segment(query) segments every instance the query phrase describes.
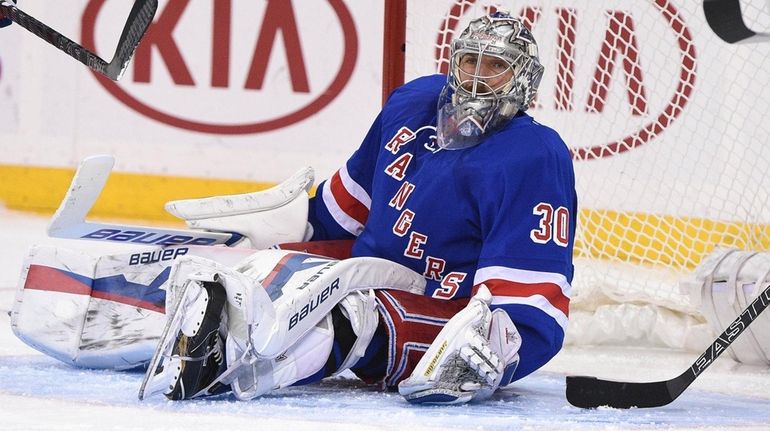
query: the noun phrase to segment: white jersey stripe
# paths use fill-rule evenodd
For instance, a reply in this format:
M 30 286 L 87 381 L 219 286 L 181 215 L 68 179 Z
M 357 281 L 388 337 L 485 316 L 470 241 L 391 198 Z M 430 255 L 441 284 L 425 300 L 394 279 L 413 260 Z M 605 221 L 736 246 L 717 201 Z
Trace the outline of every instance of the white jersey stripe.
M 492 305 L 496 305 L 515 304 L 532 306 L 541 310 L 545 313 L 552 317 L 566 333 L 568 318 L 565 314 L 555 307 L 544 297 L 540 295 L 534 295 L 527 297 L 492 296 Z
M 343 185 L 348 192 L 352 196 L 364 205 L 367 209 L 371 209 L 371 198 L 365 190 L 354 180 L 350 176 L 345 163 L 339 170 L 340 179 Z
M 531 284 L 542 283 L 551 283 L 559 286 L 564 296 L 570 299 L 571 295 L 571 286 L 564 275 L 559 273 L 534 271 L 518 269 L 500 266 L 490 266 L 478 269 L 475 274 L 474 281 L 474 285 L 478 285 L 490 279 L 498 279 L 521 283 Z

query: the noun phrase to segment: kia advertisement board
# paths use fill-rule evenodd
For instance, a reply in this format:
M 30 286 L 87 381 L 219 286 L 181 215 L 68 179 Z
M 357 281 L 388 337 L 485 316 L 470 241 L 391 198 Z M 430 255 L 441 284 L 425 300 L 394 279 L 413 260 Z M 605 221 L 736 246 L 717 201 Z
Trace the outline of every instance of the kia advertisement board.
M 357 146 L 380 107 L 383 14 L 381 2 L 355 2 L 339 0 L 265 1 L 219 0 L 202 1 L 162 0 L 154 21 L 122 79 L 117 83 L 94 73 L 18 27 L 2 32 L 4 58 L 0 84 L 13 95 L 25 89 L 25 98 L 4 98 L 2 118 L 13 118 L 12 108 L 20 112 L 21 130 L 4 128 L 0 164 L 29 164 L 49 166 L 73 166 L 85 156 L 96 153 L 112 153 L 118 158 L 117 170 L 140 173 L 222 178 L 271 182 L 282 180 L 303 165 L 314 165 L 320 178 L 330 175 Z M 130 7 L 129 2 L 112 0 L 37 2 L 20 5 L 28 12 L 109 61 Z M 25 55 L 22 62 L 12 60 L 21 51 Z

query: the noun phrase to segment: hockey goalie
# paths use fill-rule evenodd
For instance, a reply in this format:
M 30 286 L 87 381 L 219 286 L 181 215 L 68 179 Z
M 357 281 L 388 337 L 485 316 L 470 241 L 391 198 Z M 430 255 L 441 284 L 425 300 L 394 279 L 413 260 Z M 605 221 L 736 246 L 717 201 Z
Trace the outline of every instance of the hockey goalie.
M 180 400 L 231 392 L 240 400 L 251 399 L 291 385 L 311 384 L 349 369 L 364 381 L 397 391 L 412 403 L 455 404 L 488 399 L 496 390 L 537 370 L 560 350 L 567 324 L 577 203 L 570 152 L 557 133 L 533 120 L 525 111 L 534 98 L 543 72 L 534 38 L 520 20 L 500 11 L 473 21 L 452 44 L 450 73 L 419 78 L 395 90 L 358 148 L 344 165 L 310 197 L 313 170 L 305 169 L 273 189 L 249 194 L 169 202 L 165 208 L 196 231 L 226 234 L 228 245 L 207 245 L 184 235 L 159 236 L 139 230 L 103 229 L 83 234 L 91 239 L 153 244 L 148 250 L 94 259 L 66 250 L 37 248 L 30 254 L 12 318 L 16 334 L 38 349 L 76 366 L 130 368 L 149 362 L 139 398 L 161 393 L 170 399 Z

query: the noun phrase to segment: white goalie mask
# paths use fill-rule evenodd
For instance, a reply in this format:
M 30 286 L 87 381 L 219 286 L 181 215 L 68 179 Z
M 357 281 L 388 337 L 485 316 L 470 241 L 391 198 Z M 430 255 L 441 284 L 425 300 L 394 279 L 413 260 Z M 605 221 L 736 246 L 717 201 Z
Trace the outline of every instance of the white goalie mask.
M 443 149 L 462 149 L 477 145 L 484 137 L 507 123 L 517 112 L 526 110 L 536 93 L 543 73 L 543 67 L 539 62 L 537 45 L 531 33 L 520 20 L 502 12 L 496 12 L 490 15 L 474 20 L 452 44 L 448 81 L 441 93 L 438 104 L 437 143 Z

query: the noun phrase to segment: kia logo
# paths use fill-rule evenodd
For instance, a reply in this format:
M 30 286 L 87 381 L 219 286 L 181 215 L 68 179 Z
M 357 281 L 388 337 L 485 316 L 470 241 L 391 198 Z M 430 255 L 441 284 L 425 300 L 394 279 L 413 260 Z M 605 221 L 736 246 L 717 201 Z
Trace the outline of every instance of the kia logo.
M 587 160 L 611 156 L 637 148 L 659 136 L 676 121 L 692 96 L 696 78 L 696 52 L 691 32 L 679 12 L 670 0 L 650 0 L 648 4 L 640 2 L 633 10 L 619 9 L 613 1 L 581 3 L 582 9 L 567 1 L 561 6 L 542 7 L 537 0 L 533 0 L 519 10 L 519 16 L 534 34 L 538 42 L 541 63 L 546 64 L 546 75 L 540 85 L 538 97 L 531 107 L 537 118 L 543 118 L 560 132 L 571 130 L 558 125 L 567 123 L 580 132 L 566 138 L 575 160 Z M 463 17 L 477 0 L 467 0 L 451 8 L 437 35 L 435 57 L 440 71 L 446 74 L 449 54 L 448 41 L 469 22 L 472 17 Z M 613 119 L 615 115 L 624 115 L 625 130 L 619 130 Z M 610 142 L 596 142 L 607 138 Z
M 198 132 L 231 135 L 260 133 L 286 127 L 308 118 L 321 110 L 337 97 L 351 78 L 358 56 L 357 30 L 351 14 L 342 0 L 317 1 L 312 14 L 298 2 L 283 0 L 269 0 L 262 2 L 240 2 L 238 11 L 234 9 L 233 0 L 192 1 L 188 0 L 168 0 L 161 4 L 155 19 L 137 50 L 124 79 L 118 84 L 94 73 L 99 83 L 114 97 L 130 108 L 144 116 L 171 126 Z M 120 5 L 104 0 L 89 0 L 82 18 L 82 44 L 97 53 L 96 29 L 100 12 Z M 334 26 L 314 25 L 313 20 L 322 20 Z

